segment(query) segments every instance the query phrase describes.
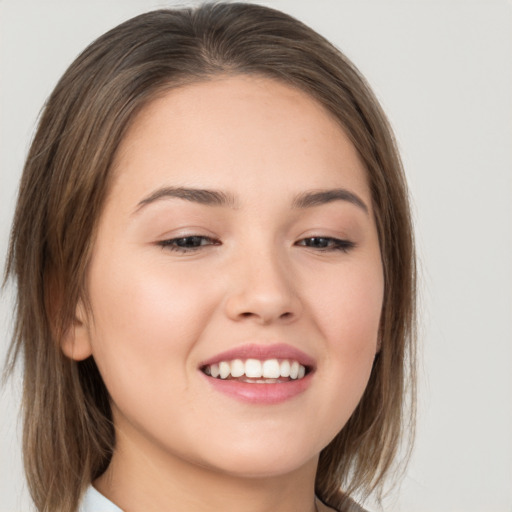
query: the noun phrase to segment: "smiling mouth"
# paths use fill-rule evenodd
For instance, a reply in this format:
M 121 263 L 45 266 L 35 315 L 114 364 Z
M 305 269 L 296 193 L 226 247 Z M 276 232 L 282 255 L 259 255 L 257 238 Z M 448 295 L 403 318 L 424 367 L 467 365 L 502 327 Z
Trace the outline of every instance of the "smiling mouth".
M 249 358 L 245 360 L 240 359 L 236 359 L 203 366 L 201 370 L 204 374 L 215 379 L 228 380 L 236 380 L 240 382 L 259 384 L 266 384 L 283 383 L 302 379 L 310 372 L 310 368 L 301 364 L 297 360 L 283 359 L 273 359 L 261 360 Z

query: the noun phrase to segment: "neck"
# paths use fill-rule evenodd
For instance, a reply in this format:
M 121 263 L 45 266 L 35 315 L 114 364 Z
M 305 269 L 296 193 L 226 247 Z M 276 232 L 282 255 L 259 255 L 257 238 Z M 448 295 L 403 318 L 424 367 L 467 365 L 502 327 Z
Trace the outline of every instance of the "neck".
M 134 443 L 131 437 L 118 436 L 114 455 L 108 469 L 94 484 L 97 489 L 125 512 L 143 511 L 149 512 L 235 512 L 315 512 L 314 483 L 318 459 L 316 457 L 298 468 L 285 474 L 260 476 L 235 475 L 204 466 L 169 454 L 164 454 L 153 446 Z

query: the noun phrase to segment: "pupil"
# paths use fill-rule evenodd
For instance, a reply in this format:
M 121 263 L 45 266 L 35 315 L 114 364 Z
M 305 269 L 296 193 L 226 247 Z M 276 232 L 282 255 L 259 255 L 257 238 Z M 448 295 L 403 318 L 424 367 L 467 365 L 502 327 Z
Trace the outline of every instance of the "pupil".
M 190 237 L 185 237 L 178 240 L 178 245 L 184 247 L 197 247 L 201 245 L 201 238 L 197 236 L 192 236 Z
M 317 247 L 326 247 L 328 242 L 326 238 L 317 237 L 313 237 L 312 239 L 311 237 L 311 245 Z

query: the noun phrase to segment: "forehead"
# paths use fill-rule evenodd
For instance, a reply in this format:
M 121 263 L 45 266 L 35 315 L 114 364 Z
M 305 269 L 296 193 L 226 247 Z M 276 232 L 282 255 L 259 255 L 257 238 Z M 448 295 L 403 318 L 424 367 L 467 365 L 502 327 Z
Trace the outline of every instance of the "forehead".
M 280 184 L 288 188 L 295 183 L 297 187 L 322 188 L 341 185 L 354 187 L 361 193 L 368 194 L 366 171 L 358 154 L 338 121 L 318 101 L 299 89 L 266 77 L 241 75 L 220 77 L 166 91 L 152 101 L 135 117 L 118 150 L 113 167 L 114 177 L 117 187 L 127 183 L 136 185 L 141 191 L 152 186 L 165 186 L 168 179 L 179 185 L 265 189 L 271 183 L 278 188 Z

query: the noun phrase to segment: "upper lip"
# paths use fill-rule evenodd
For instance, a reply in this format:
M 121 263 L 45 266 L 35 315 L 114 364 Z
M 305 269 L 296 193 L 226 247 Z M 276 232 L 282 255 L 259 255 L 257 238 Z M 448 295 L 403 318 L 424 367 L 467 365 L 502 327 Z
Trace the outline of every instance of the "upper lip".
M 200 364 L 200 368 L 211 365 L 220 363 L 222 361 L 229 361 L 237 359 L 245 360 L 250 359 L 266 360 L 271 359 L 284 359 L 293 360 L 306 367 L 313 369 L 315 365 L 314 359 L 307 354 L 293 346 L 283 343 L 266 345 L 262 344 L 249 343 L 231 349 L 218 354 L 204 361 Z

